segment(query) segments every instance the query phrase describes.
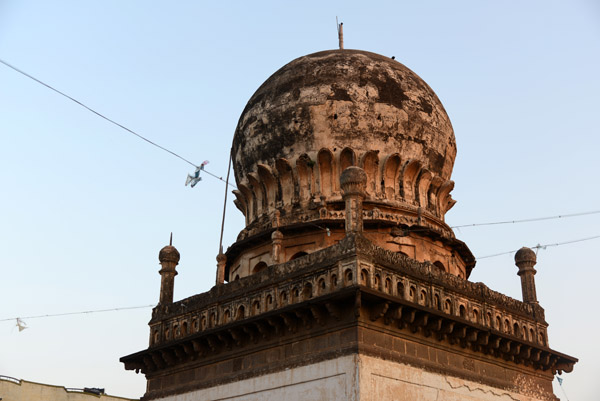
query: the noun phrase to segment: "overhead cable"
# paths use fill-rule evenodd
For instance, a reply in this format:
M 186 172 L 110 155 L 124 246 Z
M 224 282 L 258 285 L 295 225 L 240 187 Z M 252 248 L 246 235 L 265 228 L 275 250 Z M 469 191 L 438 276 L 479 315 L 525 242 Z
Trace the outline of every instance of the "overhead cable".
M 142 305 L 144 306 L 124 307 L 107 309 L 93 310 L 86 311 L 72 312 L 53 314 L 40 315 L 32 316 L 22 316 L 10 318 L 0 319 L 0 322 L 6 321 L 19 320 L 41 318 L 52 317 L 72 315 L 89 314 L 93 313 L 108 312 L 126 310 L 138 309 L 154 307 L 156 305 Z
M 129 307 L 125 307 L 106 309 L 72 312 L 53 314 L 39 315 L 31 316 L 6 318 L 4 319 L 0 319 L 0 322 L 17 320 L 30 319 L 52 317 L 72 315 L 76 315 L 106 312 L 137 309 L 154 307 L 155 305 L 152 304 L 148 305 Z M 587 241 L 600 238 L 600 235 L 599 235 L 573 240 L 556 243 L 543 244 L 539 244 L 531 247 L 531 249 L 540 250 L 540 249 L 544 250 L 548 247 L 555 247 L 575 243 Z M 518 249 L 513 250 L 489 255 L 475 258 L 478 260 L 495 257 L 514 253 L 518 251 Z
M 152 145 L 170 154 L 195 167 L 199 167 L 187 159 L 176 153 L 152 141 L 123 125 L 97 111 L 88 106 L 76 99 L 33 76 L 25 72 L 1 59 L 0 62 L 1 63 L 15 71 L 29 78 L 55 92 L 70 100 L 98 116 L 107 121 L 134 135 Z M 204 172 L 224 182 L 223 178 L 216 175 L 204 169 Z M 235 188 L 236 187 L 230 184 L 229 185 Z
M 515 220 L 502 221 L 482 223 L 467 224 L 461 225 L 451 226 L 452 229 L 457 228 L 473 227 L 482 226 L 496 225 L 507 224 L 521 223 L 548 220 L 566 218 L 582 216 L 596 214 L 600 214 L 600 209 L 595 211 L 583 212 L 579 213 L 567 214 L 551 216 L 544 217 Z
M 544 250 L 548 247 L 554 247 L 569 244 L 592 240 L 595 239 L 600 238 L 600 234 L 595 236 L 589 237 L 573 240 L 563 242 L 540 245 L 542 244 L 539 244 L 531 247 L 531 249 L 535 249 L 537 251 L 541 249 Z M 514 253 L 518 251 L 518 249 L 516 250 L 508 251 L 500 253 L 488 255 L 476 258 L 477 260 L 505 255 Z

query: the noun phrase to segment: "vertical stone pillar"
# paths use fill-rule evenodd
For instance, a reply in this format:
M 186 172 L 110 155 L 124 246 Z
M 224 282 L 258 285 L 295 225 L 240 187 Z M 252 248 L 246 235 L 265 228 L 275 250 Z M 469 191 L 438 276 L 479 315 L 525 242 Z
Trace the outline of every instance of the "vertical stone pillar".
M 281 263 L 282 261 L 282 252 L 283 232 L 279 231 L 280 223 L 280 218 L 281 214 L 279 210 L 275 210 L 274 216 L 273 225 L 276 229 L 272 234 L 271 238 L 272 240 L 272 244 L 271 259 L 274 264 Z
M 523 302 L 538 304 L 534 276 L 537 273 L 534 267 L 536 263 L 536 255 L 534 251 L 526 247 L 522 247 L 515 255 L 515 264 L 519 269 L 518 274 L 521 278 Z
M 271 239 L 272 237 L 272 252 L 271 256 L 274 264 L 281 263 L 282 261 L 282 249 L 283 235 L 281 231 L 277 230 L 272 233 Z
M 216 260 L 217 260 L 216 284 L 217 285 L 224 284 L 225 278 L 225 270 L 227 258 L 225 254 L 223 254 L 221 249 L 221 251 L 217 256 Z
M 363 231 L 362 205 L 365 197 L 367 177 L 365 171 L 361 168 L 354 166 L 350 166 L 343 171 L 340 177 L 340 184 L 342 191 L 342 195 L 345 202 L 345 211 L 346 215 L 345 222 L 346 233 L 357 233 Z
M 171 304 L 173 302 L 174 286 L 174 278 L 177 274 L 176 267 L 180 259 L 180 255 L 176 248 L 171 245 L 168 245 L 161 249 L 159 255 L 159 259 L 161 266 L 161 270 L 158 271 L 161 276 L 161 286 L 159 303 L 163 305 Z

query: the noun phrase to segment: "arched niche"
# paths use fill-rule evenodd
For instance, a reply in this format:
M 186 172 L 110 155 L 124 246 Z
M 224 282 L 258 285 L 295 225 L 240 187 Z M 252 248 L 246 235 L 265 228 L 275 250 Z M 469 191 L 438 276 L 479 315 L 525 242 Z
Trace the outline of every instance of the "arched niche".
M 327 149 L 321 149 L 319 152 L 317 157 L 318 161 L 319 171 L 320 191 L 321 195 L 328 197 L 336 190 L 336 186 L 334 178 L 334 172 L 335 170 L 333 153 Z
M 365 172 L 367 176 L 366 191 L 368 196 L 372 197 L 376 197 L 378 193 L 378 189 L 380 181 L 379 174 L 379 161 L 378 152 L 374 151 L 368 151 L 363 157 L 362 165 Z
M 383 173 L 383 191 L 387 199 L 393 200 L 400 194 L 399 189 L 400 185 L 399 181 L 400 165 L 400 158 L 397 153 L 392 155 L 388 156 L 384 164 Z

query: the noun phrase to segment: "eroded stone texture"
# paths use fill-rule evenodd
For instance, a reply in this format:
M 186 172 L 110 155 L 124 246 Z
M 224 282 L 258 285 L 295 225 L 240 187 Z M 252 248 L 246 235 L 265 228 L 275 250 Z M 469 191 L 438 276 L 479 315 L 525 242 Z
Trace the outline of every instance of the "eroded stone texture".
M 279 158 L 295 161 L 302 154 L 314 154 L 323 148 L 338 153 L 347 147 L 362 156 L 369 151 L 379 152 L 379 160 L 390 154 L 401 153 L 404 160 L 419 160 L 424 168 L 445 180 L 449 180 L 456 153 L 456 145 L 451 123 L 440 101 L 428 85 L 413 72 L 397 61 L 372 53 L 354 50 L 332 50 L 313 54 L 296 59 L 272 75 L 253 95 L 242 114 L 234 138 L 234 147 L 236 178 L 239 183 L 260 164 L 274 165 Z
M 246 225 L 233 245 L 218 256 L 217 285 L 209 291 L 177 302 L 161 302 L 153 311 L 149 349 L 122 358 L 126 368 L 146 374 L 148 385 L 144 400 L 261 400 L 265 399 L 314 400 L 555 400 L 551 384 L 555 373 L 570 372 L 578 360 L 549 348 L 544 309 L 536 302 L 532 250 L 520 250 L 516 259 L 523 282 L 524 303 L 467 280 L 475 261 L 473 255 L 444 222 L 444 214 L 453 205 L 451 173 L 456 150 L 452 128 L 443 107 L 431 89 L 415 74 L 396 61 L 367 52 L 347 50 L 316 53 L 293 61 L 274 74 L 254 94 L 240 118 L 233 144 L 234 169 L 237 183 L 236 204 L 246 217 Z M 172 279 L 163 274 L 164 293 L 172 298 Z M 174 273 L 174 260 L 172 266 L 160 273 Z
M 519 270 L 518 274 L 521 278 L 523 301 L 529 303 L 537 303 L 537 298 L 534 277 L 536 271 L 534 267 L 537 262 L 536 254 L 529 248 L 523 247 L 517 251 L 515 255 L 515 262 Z
M 534 399 L 552 399 L 551 384 L 554 372 L 572 371 L 576 359 L 549 349 L 547 339 L 547 327 L 543 310 L 538 304 L 524 303 L 495 292 L 480 283 L 473 283 L 443 271 L 432 265 L 378 247 L 360 234 L 349 234 L 338 244 L 282 264 L 274 265 L 234 282 L 213 287 L 210 291 L 172 304 L 157 306 L 152 313 L 150 346 L 147 350 L 122 358 L 127 369 L 136 369 L 147 375 L 148 387 L 145 399 L 159 399 L 179 394 L 194 393 L 200 389 L 227 388 L 228 384 L 350 355 L 367 356 L 414 367 L 419 370 L 457 379 L 457 384 L 466 381 L 520 395 L 526 401 L 531 389 L 538 389 Z
M 450 179 L 456 152 L 455 138 L 450 121 L 439 99 L 425 82 L 405 66 L 389 58 L 368 52 L 353 50 L 336 50 L 316 53 L 296 59 L 272 75 L 252 96 L 241 116 L 233 139 L 233 159 L 237 187 L 235 204 L 246 216 L 246 227 L 227 254 L 228 258 L 226 279 L 232 280 L 252 273 L 258 263 L 277 263 L 267 251 L 270 233 L 276 224 L 282 233 L 282 252 L 277 254 L 277 262 L 286 261 L 300 253 L 308 253 L 332 244 L 327 236 L 348 221 L 364 221 L 365 230 L 378 245 L 401 252 L 423 261 L 435 262 L 444 270 L 467 278 L 476 262 L 467 247 L 455 238 L 453 232 L 444 222 L 444 215 L 455 203 L 450 194 L 454 184 Z M 349 166 L 359 166 L 366 178 L 362 202 L 363 215 L 347 220 L 340 180 L 341 173 Z
M 180 255 L 177 249 L 171 245 L 164 246 L 159 253 L 159 259 L 161 266 L 159 273 L 161 277 L 160 304 L 169 304 L 173 302 L 174 284 L 174 278 L 177 274 L 176 267 L 180 259 Z

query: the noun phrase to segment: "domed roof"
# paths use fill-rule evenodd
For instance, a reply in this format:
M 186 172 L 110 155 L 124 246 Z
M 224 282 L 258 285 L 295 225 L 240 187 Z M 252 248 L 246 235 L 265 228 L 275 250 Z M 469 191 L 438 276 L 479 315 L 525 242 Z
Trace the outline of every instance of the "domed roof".
M 534 263 L 534 265 L 537 259 L 536 254 L 532 249 L 531 249 L 527 247 L 521 247 L 516 253 L 514 259 L 517 264 L 525 262 Z
M 465 244 L 456 239 L 452 230 L 444 221 L 445 213 L 456 203 L 450 194 L 454 186 L 451 175 L 456 153 L 455 136 L 449 119 L 440 101 L 430 87 L 410 69 L 390 58 L 368 52 L 355 50 L 332 50 L 311 54 L 292 61 L 270 76 L 251 97 L 240 117 L 233 139 L 232 156 L 237 187 L 235 204 L 245 216 L 246 224 L 237 241 L 227 252 L 228 266 L 243 276 L 253 271 L 250 266 L 268 255 L 267 247 L 272 247 L 273 263 L 285 254 L 287 258 L 325 248 L 341 238 L 338 230 L 352 221 L 362 221 L 363 235 L 380 247 L 424 261 L 438 262 L 454 274 L 466 277 L 476 262 Z M 347 196 L 360 196 L 361 212 L 346 210 L 350 206 L 359 204 Z M 273 230 L 283 233 L 274 244 Z
M 167 245 L 160 250 L 159 255 L 159 260 L 161 263 L 164 262 L 173 262 L 178 263 L 180 259 L 180 255 L 177 249 L 171 245 Z
M 235 178 L 240 182 L 247 174 L 256 171 L 259 162 L 270 166 L 279 158 L 292 160 L 303 154 L 327 148 L 334 152 L 348 147 L 357 152 L 373 150 L 380 152 L 380 156 L 396 153 L 421 161 L 423 167 L 446 181 L 450 177 L 456 153 L 455 137 L 450 121 L 441 103 L 433 91 L 417 74 L 393 59 L 365 51 L 351 50 L 331 50 L 311 54 L 292 61 L 273 74 L 253 95 L 239 119 L 233 142 Z

